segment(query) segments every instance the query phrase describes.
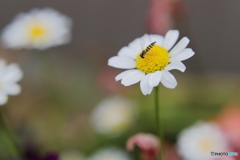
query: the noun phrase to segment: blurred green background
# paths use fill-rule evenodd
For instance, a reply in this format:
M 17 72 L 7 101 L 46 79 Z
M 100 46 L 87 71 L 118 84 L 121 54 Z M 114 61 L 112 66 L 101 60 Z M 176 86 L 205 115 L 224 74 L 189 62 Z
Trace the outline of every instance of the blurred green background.
M 8 102 L 3 108 L 5 119 L 11 128 L 17 141 L 24 150 L 28 146 L 35 146 L 42 154 L 51 151 L 60 153 L 67 150 L 76 150 L 88 156 L 99 148 L 106 146 L 119 146 L 124 148 L 126 140 L 131 136 L 139 132 L 145 132 L 156 133 L 154 113 L 153 95 L 143 97 L 138 84 L 128 87 L 121 86 L 119 82 L 115 82 L 114 78 L 121 70 L 111 68 L 107 66 L 107 60 L 116 54 L 120 48 L 126 45 L 135 38 L 141 36 L 146 32 L 151 32 L 147 29 L 146 18 L 150 1 L 129 1 L 125 0 L 119 1 L 100 0 L 78 1 L 49 0 L 37 1 L 23 0 L 19 2 L 10 0 L 1 2 L 0 30 L 10 22 L 18 12 L 26 12 L 33 8 L 52 7 L 73 19 L 73 36 L 70 44 L 50 49 L 46 51 L 24 50 L 13 51 L 8 49 L 0 48 L 0 57 L 19 64 L 24 73 L 24 78 L 20 83 L 22 87 L 22 93 L 17 96 L 10 97 Z M 172 72 L 178 81 L 177 89 L 171 90 L 160 86 L 160 104 L 163 117 L 166 141 L 170 144 L 175 144 L 178 133 L 183 129 L 199 120 L 212 120 L 224 106 L 230 103 L 239 103 L 240 90 L 239 61 L 240 56 L 239 33 L 240 22 L 236 20 L 240 17 L 239 9 L 240 1 L 208 0 L 185 0 L 185 15 L 182 19 L 173 18 L 175 23 L 172 27 L 180 30 L 181 36 L 188 36 L 191 40 L 190 45 L 197 54 L 185 63 L 187 67 L 186 73 Z M 134 101 L 139 111 L 138 117 L 130 127 L 118 136 L 111 137 L 97 133 L 93 128 L 90 121 L 90 116 L 95 107 L 104 99 L 112 96 L 118 96 Z M 16 157 L 17 152 L 9 134 L 4 132 L 0 132 L 0 159 Z

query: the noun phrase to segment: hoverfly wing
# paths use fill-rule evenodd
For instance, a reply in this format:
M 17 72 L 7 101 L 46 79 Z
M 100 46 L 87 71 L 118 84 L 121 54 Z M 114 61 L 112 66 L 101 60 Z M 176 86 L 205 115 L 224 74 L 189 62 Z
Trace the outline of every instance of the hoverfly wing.
M 157 51 L 150 50 L 146 53 L 149 54 L 156 53 Z

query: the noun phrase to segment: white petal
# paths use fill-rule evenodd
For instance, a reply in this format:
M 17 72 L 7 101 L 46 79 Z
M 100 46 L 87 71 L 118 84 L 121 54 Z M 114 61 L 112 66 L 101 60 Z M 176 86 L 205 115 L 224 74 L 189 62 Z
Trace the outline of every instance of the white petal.
M 155 87 L 159 85 L 162 75 L 162 71 L 157 71 L 153 73 L 150 75 L 149 81 L 149 85 L 152 87 Z
M 153 42 L 157 42 L 155 43 L 159 46 L 163 46 L 163 42 L 164 40 L 163 36 L 158 35 L 154 35 L 153 34 L 149 35 L 151 42 L 152 43 Z
M 6 61 L 5 60 L 0 58 L 0 68 L 4 67 L 5 65 L 6 67 Z
M 190 41 L 187 37 L 183 37 L 176 45 L 170 52 L 170 56 L 173 56 L 184 50 Z
M 171 62 L 177 60 L 178 61 L 182 61 L 188 59 L 194 55 L 195 53 L 192 49 L 188 48 L 185 49 L 178 54 L 170 58 L 170 60 Z
M 164 39 L 163 46 L 165 48 L 168 50 L 170 50 L 176 42 L 179 36 L 179 31 L 177 30 L 169 30 L 166 34 Z
M 115 80 L 118 81 L 122 79 L 127 73 L 132 72 L 132 70 L 128 70 L 124 71 L 119 74 L 115 77 Z
M 166 66 L 165 70 L 169 70 L 167 71 L 171 70 L 174 70 L 175 69 L 180 71 L 183 72 L 186 70 L 186 66 L 181 62 L 179 61 L 175 61 L 171 63 L 167 66 Z
M 177 86 L 177 82 L 175 78 L 171 73 L 167 71 L 163 71 L 163 73 L 161 81 L 163 85 L 167 88 L 173 89 L 174 88 Z
M 128 58 L 117 56 L 113 56 L 115 57 L 111 57 L 108 61 L 108 65 L 116 68 L 125 69 L 131 69 L 136 67 L 136 62 L 133 60 Z
M 139 53 L 134 53 L 134 51 L 132 50 L 127 46 L 123 47 L 118 53 L 118 55 L 121 57 L 130 58 L 135 60 L 136 59 L 136 55 Z
M 12 95 L 18 95 L 21 91 L 21 86 L 15 83 L 6 83 L 8 84 L 4 84 L 3 89 L 7 94 Z
M 13 63 L 11 64 L 9 64 L 6 68 L 4 72 L 3 79 L 1 79 L 5 82 L 16 82 L 22 79 L 23 73 L 20 69 L 18 65 Z
M 149 80 L 150 74 L 149 74 L 145 76 L 144 76 L 141 81 L 140 83 L 140 87 L 143 94 L 146 95 L 151 93 L 153 88 L 153 87 L 150 86 L 148 82 L 149 82 Z
M 152 94 L 151 93 L 153 89 L 153 87 L 149 86 L 148 94 Z
M 139 82 L 145 75 L 145 73 L 141 71 L 136 69 L 137 70 L 132 70 L 132 71 L 127 73 L 123 78 L 121 82 L 124 86 L 129 86 Z
M 138 53 L 137 54 L 141 52 L 142 50 L 141 43 L 140 42 L 140 38 L 136 38 L 135 40 L 130 43 L 129 44 L 130 49 L 134 51 L 134 53 Z
M 2 93 L 0 93 L 0 105 L 3 105 L 7 102 L 8 98 L 6 94 Z
M 146 47 L 152 43 L 150 40 L 150 38 L 148 34 L 144 34 L 140 39 L 141 48 L 142 50 L 146 48 Z
M 143 34 L 145 35 L 140 38 L 141 48 L 142 50 L 147 48 L 151 43 L 156 42 L 156 44 L 160 45 L 161 46 L 162 46 L 163 38 L 162 36 L 158 35 L 153 35 Z

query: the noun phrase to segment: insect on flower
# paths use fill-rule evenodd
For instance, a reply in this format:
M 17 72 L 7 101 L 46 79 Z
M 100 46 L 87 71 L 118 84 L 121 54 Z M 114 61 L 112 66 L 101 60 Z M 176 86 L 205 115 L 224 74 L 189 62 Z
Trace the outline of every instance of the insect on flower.
M 151 49 L 156 43 L 156 41 L 151 43 L 150 46 L 149 44 L 145 50 L 143 46 L 144 46 L 144 41 L 142 38 L 140 41 L 142 49 L 142 53 L 140 55 L 141 58 L 144 58 L 145 56 Z
M 179 30 L 169 30 L 164 37 L 159 35 L 147 34 L 143 35 L 143 36 L 132 41 L 129 45 L 124 47 L 118 52 L 117 56 L 111 57 L 108 61 L 108 65 L 116 68 L 123 69 L 128 69 L 115 77 L 116 81 L 121 80 L 121 84 L 125 86 L 129 86 L 140 82 L 140 86 L 141 90 L 144 95 L 151 94 L 153 88 L 157 86 L 161 83 L 166 87 L 172 89 L 177 86 L 177 82 L 175 78 L 169 71 L 175 69 L 184 72 L 187 67 L 181 62 L 191 57 L 196 53 L 190 48 L 186 48 L 190 40 L 186 37 L 184 37 L 175 45 L 179 36 Z M 143 45 L 142 39 L 149 45 Z

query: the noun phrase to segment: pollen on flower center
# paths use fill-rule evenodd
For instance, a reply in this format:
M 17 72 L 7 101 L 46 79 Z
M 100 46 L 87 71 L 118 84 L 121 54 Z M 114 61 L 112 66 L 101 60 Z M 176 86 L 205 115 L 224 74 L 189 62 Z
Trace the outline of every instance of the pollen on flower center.
M 163 70 L 169 63 L 169 59 L 170 59 L 168 51 L 164 48 L 160 46 L 156 45 L 154 45 L 145 55 L 143 59 L 140 55 L 143 52 L 140 52 L 136 58 L 136 65 L 138 69 L 146 73 L 152 73 L 156 71 Z
M 213 145 L 212 143 L 207 140 L 205 140 L 200 143 L 202 144 L 200 144 L 202 149 L 208 151 L 209 149 L 210 151 Z
M 41 36 L 45 34 L 45 29 L 41 27 L 36 26 L 32 28 L 30 32 L 31 33 L 31 37 L 34 38 Z

